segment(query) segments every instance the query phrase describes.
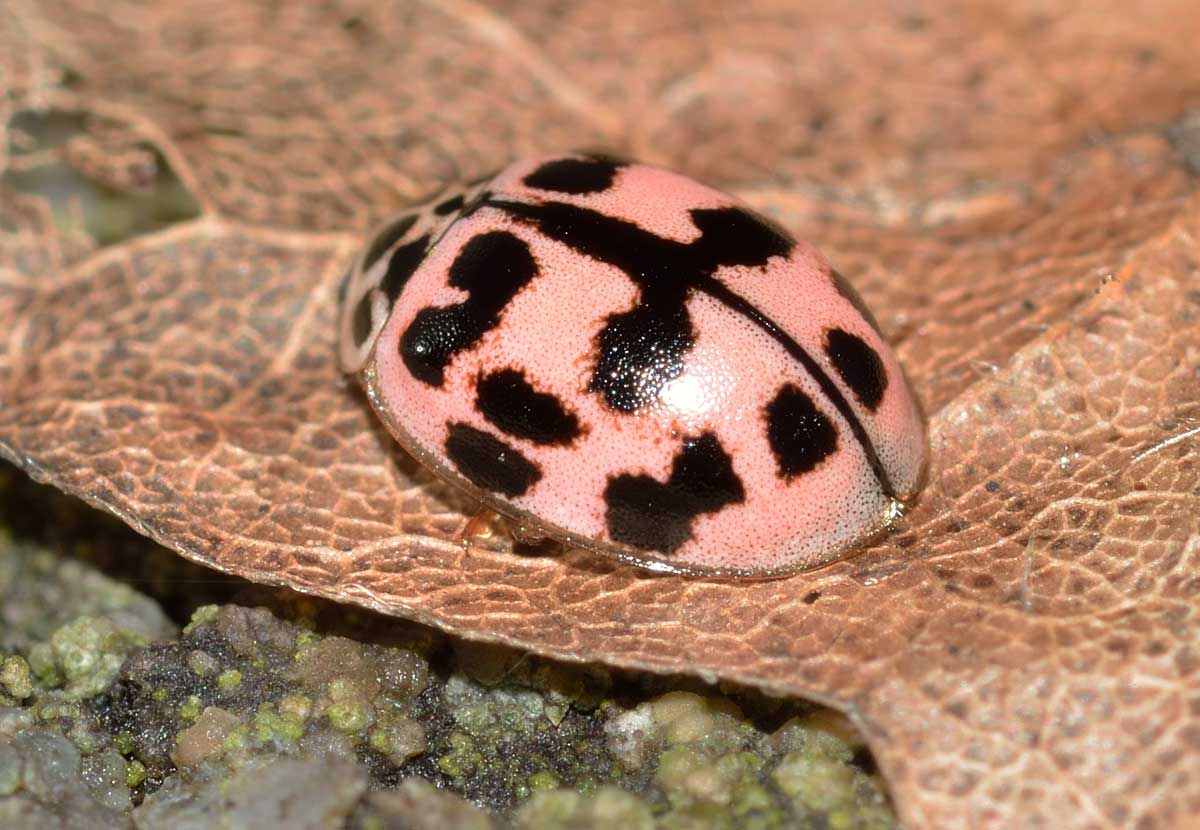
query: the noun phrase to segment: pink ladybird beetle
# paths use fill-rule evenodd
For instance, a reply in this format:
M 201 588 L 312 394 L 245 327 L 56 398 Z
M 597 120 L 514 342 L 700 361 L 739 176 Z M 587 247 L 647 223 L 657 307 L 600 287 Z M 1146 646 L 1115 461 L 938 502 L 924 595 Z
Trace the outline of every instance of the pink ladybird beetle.
M 812 245 L 792 237 L 730 196 L 660 168 L 598 155 L 570 154 L 515 162 L 496 175 L 406 211 L 378 232 L 361 253 L 342 287 L 339 357 L 343 370 L 359 375 L 373 407 L 403 448 L 432 470 L 535 533 L 657 571 L 737 577 L 767 577 L 815 567 L 842 557 L 892 525 L 920 487 L 926 446 L 923 418 L 896 359 L 858 295 Z

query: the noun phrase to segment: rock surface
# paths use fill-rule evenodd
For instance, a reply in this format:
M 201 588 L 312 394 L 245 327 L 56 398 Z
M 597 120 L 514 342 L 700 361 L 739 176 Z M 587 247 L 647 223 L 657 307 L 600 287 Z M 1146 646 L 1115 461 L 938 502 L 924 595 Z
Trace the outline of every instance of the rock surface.
M 5 468 L 0 475 L 6 501 L 0 515 L 58 509 L 73 515 L 89 545 L 82 553 L 53 530 L 22 518 L 16 542 L 8 533 L 0 541 L 0 619 L 5 620 L 0 668 L 0 828 L 136 828 L 140 830 L 231 830 L 285 827 L 301 830 L 424 830 L 674 828 L 891 828 L 895 823 L 859 738 L 833 713 L 734 690 L 732 697 L 692 681 L 669 681 L 556 663 L 500 646 L 484 646 L 450 638 L 420 626 L 272 589 L 227 582 L 225 602 L 196 605 L 182 588 L 197 578 L 209 600 L 213 589 L 200 570 L 179 571 L 179 562 L 91 511 L 17 479 Z M 167 608 L 186 617 L 177 626 L 153 597 L 134 588 L 169 584 Z M 122 561 L 109 554 L 140 548 L 141 555 Z M 161 578 L 145 579 L 146 568 L 163 567 Z

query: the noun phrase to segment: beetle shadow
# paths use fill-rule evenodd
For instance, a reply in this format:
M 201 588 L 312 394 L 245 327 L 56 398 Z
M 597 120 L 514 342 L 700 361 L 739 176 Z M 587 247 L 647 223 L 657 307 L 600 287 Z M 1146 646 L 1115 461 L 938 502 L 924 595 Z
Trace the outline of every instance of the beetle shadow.
M 408 485 L 418 490 L 449 512 L 458 513 L 468 521 L 480 508 L 478 500 L 438 476 L 427 468 L 400 445 L 375 413 L 365 392 L 358 384 L 349 383 L 346 391 L 352 396 L 367 416 L 368 428 L 383 452 L 387 453 L 393 461 L 397 473 Z

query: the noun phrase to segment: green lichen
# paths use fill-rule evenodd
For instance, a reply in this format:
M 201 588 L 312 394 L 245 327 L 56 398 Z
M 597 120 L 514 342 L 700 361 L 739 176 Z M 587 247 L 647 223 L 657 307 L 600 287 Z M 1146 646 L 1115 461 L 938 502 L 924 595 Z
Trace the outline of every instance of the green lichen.
M 550 693 L 512 682 L 514 667 L 501 655 L 493 655 L 483 665 L 464 667 L 463 673 L 452 674 L 443 684 L 438 708 L 452 719 L 455 729 L 448 735 L 434 736 L 430 743 L 440 771 L 460 783 L 466 796 L 487 802 L 502 810 L 527 798 L 538 787 L 546 787 L 550 781 L 585 791 L 613 778 L 613 764 L 598 739 L 602 728 L 595 712 L 584 711 L 584 704 L 559 707 L 548 703 Z M 474 660 L 479 656 L 479 648 L 461 650 Z M 526 677 L 534 672 L 521 669 Z
M 454 732 L 449 739 L 450 751 L 438 758 L 438 768 L 446 775 L 454 779 L 461 779 L 473 773 L 483 764 L 485 757 L 476 747 L 471 737 L 461 732 Z
M 260 706 L 255 715 L 253 724 L 256 738 L 259 742 L 264 743 L 279 738 L 295 742 L 305 735 L 304 718 L 288 713 L 276 713 L 270 703 L 265 703 Z
M 310 629 L 306 628 L 298 632 L 295 642 L 295 650 L 294 659 L 298 661 L 303 659 L 308 649 L 317 643 L 320 639 L 319 635 Z
M 337 679 L 329 684 L 328 691 L 331 702 L 326 712 L 326 716 L 331 724 L 340 731 L 348 733 L 359 733 L 370 723 L 370 712 L 367 706 L 361 701 L 362 693 L 354 684 L 347 680 Z
M 532 689 L 485 689 L 461 676 L 451 676 L 445 687 L 444 699 L 457 725 L 468 734 L 491 743 L 502 737 L 516 735 L 529 735 L 552 724 L 546 717 L 542 696 Z
M 148 776 L 148 772 L 145 766 L 139 761 L 135 759 L 127 762 L 126 767 L 125 782 L 127 787 L 134 788 L 140 785 Z
M 554 773 L 548 770 L 542 770 L 530 776 L 528 780 L 528 786 L 531 791 L 536 792 L 556 789 L 562 784 Z
M 75 721 L 80 713 L 79 705 L 62 697 L 48 697 L 35 704 L 34 710 L 38 718 L 44 722 L 61 722 L 66 725 Z
M 197 695 L 194 694 L 189 696 L 183 705 L 179 708 L 179 714 L 182 719 L 189 721 L 195 721 L 200 715 L 203 710 L 204 706 L 202 699 Z
M 337 729 L 343 732 L 356 733 L 362 730 L 369 723 L 365 708 L 360 705 L 352 703 L 338 704 L 330 704 L 327 712 L 327 716 L 331 724 Z
M 8 695 L 17 700 L 25 700 L 33 694 L 33 676 L 29 663 L 19 655 L 13 655 L 4 658 L 0 663 L 0 685 Z
M 113 736 L 112 743 L 114 749 L 120 754 L 127 757 L 131 755 L 136 749 L 136 745 L 131 734 L 127 732 L 121 732 Z
M 232 691 L 241 685 L 243 677 L 241 671 L 237 669 L 226 669 L 220 673 L 217 680 L 217 684 L 219 689 L 226 692 Z
M 49 652 L 35 648 L 41 668 L 34 670 L 47 685 L 62 685 L 64 694 L 71 700 L 80 700 L 101 694 L 112 684 L 125 660 L 133 651 L 147 643 L 147 638 L 135 632 L 118 628 L 108 619 L 86 616 L 82 616 L 56 630 L 49 640 Z
M 244 724 L 240 724 L 228 733 L 224 739 L 222 748 L 226 754 L 235 754 L 244 753 L 250 745 L 250 727 Z
M 29 650 L 28 661 L 31 669 L 39 684 L 48 688 L 56 688 L 62 684 L 64 677 L 55 658 L 54 651 L 49 643 L 37 643 Z
M 219 606 L 212 604 L 208 604 L 199 607 L 193 612 L 189 621 L 183 630 L 184 635 L 190 634 L 199 627 L 211 624 L 217 617 L 220 610 Z
M 790 799 L 797 813 L 803 815 L 824 815 L 833 830 L 872 830 L 892 827 L 895 820 L 881 798 L 863 799 L 864 790 L 871 791 L 874 787 L 865 774 L 850 764 L 853 750 L 837 725 L 828 717 L 823 715 L 806 722 L 794 722 L 785 726 L 783 743 L 796 748 L 785 754 L 772 773 L 772 780 L 784 795 Z
M 728 698 L 713 696 L 703 696 L 692 692 L 680 691 L 668 693 L 651 702 L 650 709 L 668 744 L 674 746 L 701 743 L 710 751 L 727 751 L 741 744 L 753 731 L 749 723 L 743 719 L 739 708 Z
M 753 781 L 743 781 L 734 789 L 729 806 L 729 812 L 736 820 L 736 825 L 744 830 L 772 830 L 786 825 L 786 812 L 775 800 L 766 786 Z
M 93 729 L 93 725 L 90 719 L 81 717 L 77 713 L 65 735 L 82 755 L 90 755 L 101 749 L 105 742 L 104 737 Z

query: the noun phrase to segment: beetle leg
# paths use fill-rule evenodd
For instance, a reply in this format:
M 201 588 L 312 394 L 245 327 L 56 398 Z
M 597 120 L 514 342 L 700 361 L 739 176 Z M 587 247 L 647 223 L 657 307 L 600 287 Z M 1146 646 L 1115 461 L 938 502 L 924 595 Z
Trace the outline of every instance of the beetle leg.
M 501 547 L 507 538 L 511 536 L 508 527 L 508 520 L 495 510 L 489 507 L 481 507 L 477 513 L 469 520 L 461 532 L 460 541 L 464 548 L 468 550 L 472 547 L 494 548 Z

